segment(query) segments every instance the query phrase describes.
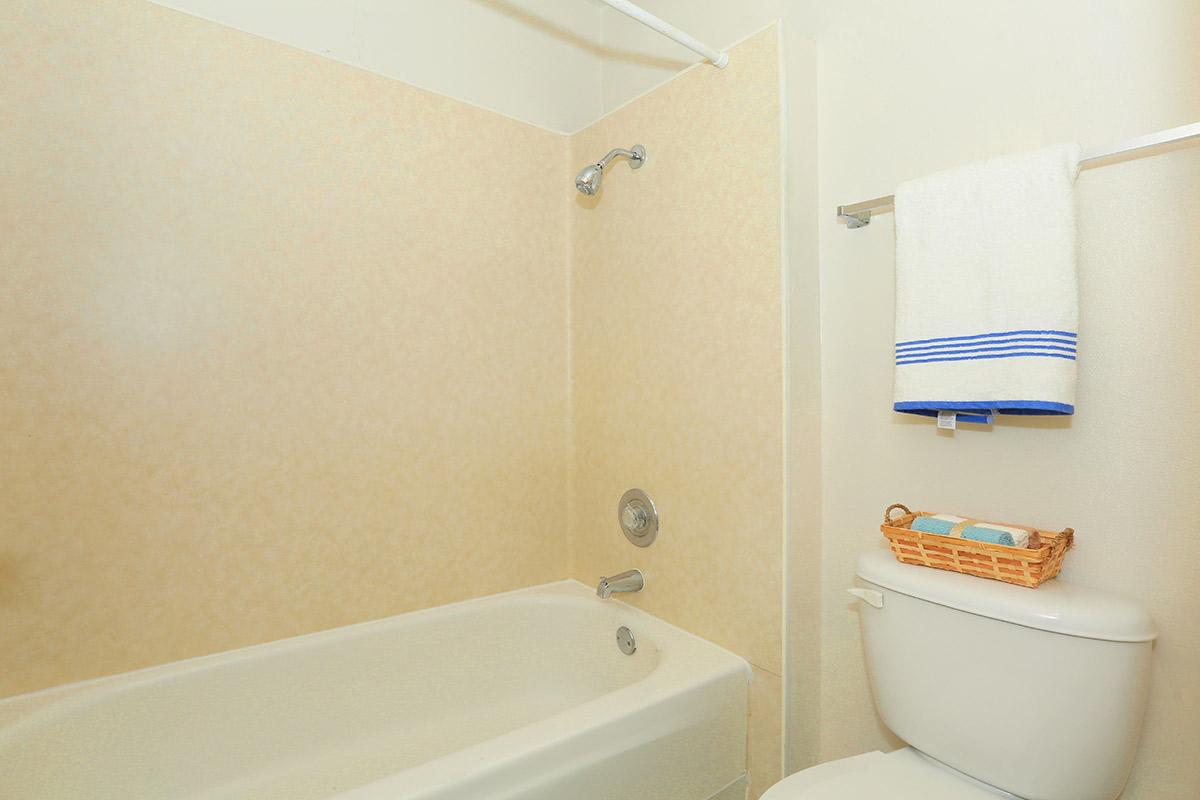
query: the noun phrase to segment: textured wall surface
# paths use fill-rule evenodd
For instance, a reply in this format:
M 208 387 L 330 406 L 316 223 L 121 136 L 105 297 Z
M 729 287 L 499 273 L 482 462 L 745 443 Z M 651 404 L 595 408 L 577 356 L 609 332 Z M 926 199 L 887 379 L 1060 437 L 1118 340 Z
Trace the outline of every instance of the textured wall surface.
M 566 382 L 567 146 L 565 138 L 313 55 L 139 1 L 6 3 L 0 28 L 0 161 L 0 487 L 0 696 L 561 578 L 566 574 Z
M 645 145 L 648 163 L 636 173 L 620 162 L 611 168 L 597 197 L 576 197 L 573 211 L 571 540 L 574 576 L 586 582 L 636 565 L 646 573 L 647 589 L 628 601 L 744 656 L 757 668 L 751 695 L 751 769 L 756 794 L 778 775 L 784 503 L 784 354 L 778 31 L 774 26 L 738 46 L 726 71 L 700 66 L 613 113 L 572 138 L 573 163 L 586 163 L 616 146 Z M 616 522 L 616 504 L 622 493 L 633 485 L 645 489 L 657 503 L 664 523 L 657 543 L 645 550 L 626 541 Z

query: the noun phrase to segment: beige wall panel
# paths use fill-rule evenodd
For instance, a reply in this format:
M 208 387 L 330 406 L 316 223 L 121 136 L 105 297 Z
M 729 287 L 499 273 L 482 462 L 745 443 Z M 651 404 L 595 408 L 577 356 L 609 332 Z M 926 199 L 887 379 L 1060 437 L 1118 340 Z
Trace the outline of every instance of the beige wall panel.
M 573 457 L 571 493 L 572 574 L 586 582 L 636 565 L 646 573 L 648 588 L 628 601 L 744 656 L 762 671 L 781 675 L 784 502 L 784 353 L 778 29 L 771 27 L 733 49 L 727 70 L 701 65 L 599 121 L 571 139 L 575 164 L 583 165 L 617 146 L 645 145 L 649 162 L 636 173 L 620 162 L 609 169 L 600 195 L 575 198 L 573 211 L 572 350 Z M 625 539 L 616 523 L 616 504 L 623 491 L 635 485 L 651 493 L 662 515 L 662 532 L 653 547 L 639 550 Z
M 566 138 L 328 60 L 143 2 L 9 2 L 0 29 L 3 179 L 0 189 L 0 696 L 561 578 L 566 571 Z

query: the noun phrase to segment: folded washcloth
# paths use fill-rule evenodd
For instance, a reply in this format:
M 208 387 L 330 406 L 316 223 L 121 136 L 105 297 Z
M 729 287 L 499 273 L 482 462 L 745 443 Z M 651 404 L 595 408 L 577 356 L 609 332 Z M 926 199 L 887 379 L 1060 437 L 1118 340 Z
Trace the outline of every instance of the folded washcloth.
M 981 542 L 1011 546 L 1015 546 L 1013 537 L 1011 533 L 981 526 L 968 526 L 962 532 L 961 538 Z
M 917 531 L 957 537 L 962 528 L 955 531 L 956 526 L 968 521 L 963 518 L 951 515 L 940 514 L 928 516 L 920 516 L 913 520 L 910 528 Z
M 1074 187 L 1080 149 L 1073 143 L 980 163 L 903 183 L 895 195 L 896 243 L 896 356 L 894 410 L 936 417 L 939 411 L 957 412 L 959 421 L 990 422 L 993 414 L 1073 414 L 1075 397 L 1077 327 L 1076 244 Z
M 911 524 L 912 530 L 982 542 L 1026 548 L 1029 544 L 1030 532 L 1024 529 L 990 523 L 983 523 L 951 515 L 939 514 L 917 517 Z
M 1029 546 L 1030 531 L 1012 526 L 1007 526 L 990 523 L 976 522 L 967 530 L 973 530 L 976 536 L 981 535 L 987 536 L 996 535 L 1000 537 L 994 541 L 990 538 L 978 538 L 977 541 L 992 541 L 996 543 L 1025 548 Z M 968 536 L 965 530 L 962 538 L 975 538 L 975 536 Z

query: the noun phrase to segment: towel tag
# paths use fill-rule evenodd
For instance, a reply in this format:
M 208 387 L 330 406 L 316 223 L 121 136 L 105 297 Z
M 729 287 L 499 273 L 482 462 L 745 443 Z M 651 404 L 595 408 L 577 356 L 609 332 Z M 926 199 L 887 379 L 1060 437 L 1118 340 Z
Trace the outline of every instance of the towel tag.
M 957 413 L 953 411 L 945 410 L 939 410 L 937 420 L 937 428 L 941 429 L 956 430 Z

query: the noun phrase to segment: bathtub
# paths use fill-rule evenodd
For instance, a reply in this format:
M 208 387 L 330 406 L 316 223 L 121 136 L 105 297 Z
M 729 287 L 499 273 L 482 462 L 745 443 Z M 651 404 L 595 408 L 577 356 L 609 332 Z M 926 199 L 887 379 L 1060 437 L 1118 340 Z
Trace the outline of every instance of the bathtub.
M 305 800 L 334 797 L 340 800 L 595 799 L 699 800 L 744 798 L 748 666 L 739 657 L 615 600 L 600 601 L 585 585 L 564 581 L 0 700 L 0 798 L 88 799 Z M 615 637 L 619 625 L 632 629 L 638 647 L 631 656 L 621 651 Z

